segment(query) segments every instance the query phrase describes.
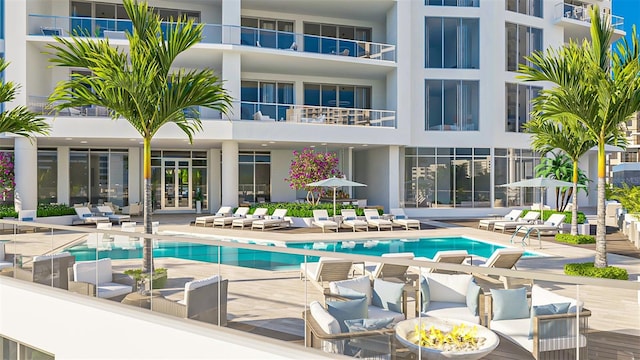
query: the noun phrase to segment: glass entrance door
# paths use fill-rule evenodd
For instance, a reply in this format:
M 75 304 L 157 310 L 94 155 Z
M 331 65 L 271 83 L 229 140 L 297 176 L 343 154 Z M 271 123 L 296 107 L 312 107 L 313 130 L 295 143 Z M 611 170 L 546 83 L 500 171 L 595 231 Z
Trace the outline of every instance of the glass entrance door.
M 161 205 L 163 209 L 192 209 L 191 188 L 191 159 L 165 159 L 163 162 L 163 174 L 162 185 L 163 193 Z

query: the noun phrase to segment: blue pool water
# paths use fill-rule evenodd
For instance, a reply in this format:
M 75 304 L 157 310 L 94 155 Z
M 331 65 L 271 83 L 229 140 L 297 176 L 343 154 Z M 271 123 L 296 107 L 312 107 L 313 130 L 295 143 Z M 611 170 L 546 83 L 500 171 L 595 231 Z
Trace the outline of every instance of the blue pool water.
M 446 250 L 466 250 L 470 254 L 488 257 L 497 249 L 504 246 L 497 245 L 463 237 L 443 237 L 437 238 L 374 240 L 357 240 L 354 247 L 349 247 L 354 243 L 342 242 L 332 243 L 328 242 L 304 243 L 288 243 L 286 247 L 302 249 L 313 249 L 325 251 L 377 256 L 385 253 L 412 252 L 417 256 L 432 258 L 436 252 Z M 225 264 L 267 270 L 288 270 L 299 269 L 299 264 L 304 261 L 304 256 L 266 251 L 225 247 L 221 247 L 220 252 L 221 262 Z M 168 242 L 161 241 L 153 251 L 154 257 L 170 257 L 216 263 L 218 262 L 218 247 L 196 243 Z M 98 252 L 98 258 L 127 259 L 142 258 L 142 249 L 137 245 L 136 249 L 125 250 L 115 247 L 110 250 Z M 65 249 L 76 256 L 76 261 L 96 260 L 96 250 L 88 248 L 84 244 Z M 538 256 L 534 253 L 525 252 L 524 256 Z M 308 261 L 317 261 L 318 257 L 308 257 Z

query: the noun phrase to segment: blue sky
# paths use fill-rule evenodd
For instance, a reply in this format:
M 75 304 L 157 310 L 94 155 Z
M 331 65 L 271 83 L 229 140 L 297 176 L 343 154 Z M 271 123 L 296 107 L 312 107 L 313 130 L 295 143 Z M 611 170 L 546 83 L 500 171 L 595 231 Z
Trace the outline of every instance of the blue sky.
M 624 17 L 624 29 L 627 33 L 627 38 L 629 38 L 632 31 L 632 27 L 635 23 L 638 32 L 640 30 L 640 0 L 612 0 L 612 11 L 613 15 L 621 16 Z

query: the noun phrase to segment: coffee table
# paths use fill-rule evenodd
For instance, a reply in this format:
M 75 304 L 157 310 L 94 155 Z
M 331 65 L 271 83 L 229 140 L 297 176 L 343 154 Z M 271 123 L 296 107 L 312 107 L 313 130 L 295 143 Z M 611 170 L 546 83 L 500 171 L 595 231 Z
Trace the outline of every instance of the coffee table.
M 121 302 L 123 304 L 130 305 L 147 309 L 151 309 L 151 298 L 156 298 L 163 297 L 159 291 L 152 291 L 154 292 L 144 294 L 136 291 L 128 294 L 124 298 Z

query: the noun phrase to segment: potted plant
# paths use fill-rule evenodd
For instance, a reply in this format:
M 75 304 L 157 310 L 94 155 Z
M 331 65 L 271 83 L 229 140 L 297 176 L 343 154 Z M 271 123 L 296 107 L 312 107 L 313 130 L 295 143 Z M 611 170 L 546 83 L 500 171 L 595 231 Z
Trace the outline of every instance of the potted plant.
M 197 188 L 194 196 L 196 207 L 196 213 L 199 214 L 201 213 L 202 209 L 202 202 L 204 199 L 204 197 L 200 188 Z
M 123 272 L 132 278 L 135 282 L 134 291 L 139 290 L 144 291 L 146 287 L 146 283 L 149 277 L 147 273 L 143 273 L 142 269 L 130 269 Z M 153 274 L 152 279 L 152 289 L 160 289 L 165 287 L 168 278 L 167 269 L 165 268 L 156 268 Z

